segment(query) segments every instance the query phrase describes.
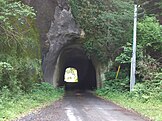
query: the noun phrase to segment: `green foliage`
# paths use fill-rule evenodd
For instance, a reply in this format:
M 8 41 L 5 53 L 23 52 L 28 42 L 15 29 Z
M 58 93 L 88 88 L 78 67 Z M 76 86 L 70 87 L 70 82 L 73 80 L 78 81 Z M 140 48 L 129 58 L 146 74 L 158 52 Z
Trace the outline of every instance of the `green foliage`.
M 0 84 L 0 90 L 7 86 L 8 87 L 13 91 L 17 90 L 16 84 L 17 84 L 15 80 L 14 72 L 14 68 L 8 63 L 4 62 L 0 62 L 0 82 L 1 86 Z
M 85 31 L 86 36 L 84 42 L 84 46 L 86 51 L 89 56 L 94 55 L 99 58 L 102 62 L 107 62 L 107 60 L 114 58 L 115 54 L 114 55 L 114 50 L 118 50 L 125 42 L 129 40 L 131 36 L 131 32 L 133 16 L 133 4 L 131 1 L 125 0 L 112 0 L 106 1 L 102 0 L 98 1 L 94 0 L 70 0 L 71 5 L 73 14 L 83 30 Z
M 162 83 L 162 73 L 160 72 L 154 71 L 154 73 L 152 77 L 151 80 L 145 80 L 141 82 L 137 82 L 137 84 L 135 86 L 133 91 L 128 94 L 129 98 L 133 98 L 138 99 L 145 102 L 146 101 L 151 100 L 156 98 L 158 100 L 162 101 L 162 89 L 161 91 Z M 120 72 L 119 74 L 119 78 L 117 79 L 115 79 L 116 72 L 108 72 L 106 73 L 105 74 L 106 80 L 104 82 L 104 86 L 100 89 L 97 90 L 98 93 L 103 96 L 107 95 L 110 92 L 121 92 L 128 93 L 129 89 L 129 79 L 125 73 Z M 150 73 L 146 72 L 143 71 L 141 75 L 144 75 L 146 77 L 151 77 L 150 75 L 145 75 L 143 74 L 148 74 Z M 147 79 L 146 78 L 142 78 L 145 79 Z M 150 70 L 149 72 L 151 72 Z M 153 74 L 153 71 L 152 72 Z M 149 79 L 151 78 L 148 78 Z
M 162 43 L 162 28 L 159 24 L 155 17 L 150 17 L 146 16 L 144 19 L 140 20 L 140 22 L 138 24 L 138 28 L 137 45 L 137 60 L 139 61 L 146 58 L 146 56 L 148 53 L 146 51 L 148 47 L 152 47 L 155 50 L 161 51 L 162 49 L 161 47 Z M 127 43 L 127 44 L 123 46 L 123 52 L 118 56 L 117 56 L 115 61 L 119 63 L 129 63 L 131 62 L 132 50 L 132 45 L 131 43 Z
M 0 72 L 3 73 L 3 71 L 9 71 L 13 70 L 13 67 L 8 63 L 4 62 L 0 62 L 0 69 L 1 71 Z
M 7 1 L 1 0 L 0 3 L 0 27 L 0 39 L 1 45 L 0 43 L 0 48 L 2 48 L 0 52 L 4 54 L 15 56 L 24 57 L 34 55 L 34 57 L 36 56 L 36 52 L 35 52 L 32 54 L 31 55 L 32 50 L 36 51 L 36 50 L 35 48 L 39 48 L 38 43 L 38 37 L 37 32 L 34 26 L 34 19 L 35 15 L 34 10 L 30 7 L 21 3 L 22 2 Z M 37 50 L 37 51 L 39 51 L 38 49 Z
M 36 59 L 35 60 L 33 59 L 31 60 L 29 59 L 26 61 L 19 59 L 21 60 L 16 60 L 16 62 L 12 62 L 14 66 L 10 66 L 12 65 L 9 63 L 4 62 L 0 62 L 0 89 L 2 89 L 4 85 L 5 86 L 6 86 L 11 90 L 16 93 L 20 89 L 26 91 L 30 90 L 33 84 L 33 83 L 38 82 L 41 78 L 41 74 L 40 61 Z
M 147 57 L 148 55 L 155 59 L 157 59 L 153 61 L 156 62 L 158 66 L 159 64 L 157 63 L 158 61 L 161 57 L 162 56 L 158 56 L 162 54 L 162 27 L 156 19 L 155 17 L 146 17 L 140 21 L 138 25 L 138 45 L 141 45 L 142 47 L 142 51 L 144 56 L 143 58 L 144 62 L 148 57 Z
M 159 63 L 154 59 L 149 56 L 146 56 L 144 57 L 140 60 L 137 62 L 137 69 L 136 74 L 143 80 L 150 80 L 150 81 L 154 79 L 155 77 L 155 75 L 158 71 L 159 73 L 160 68 L 159 70 L 160 66 L 160 63 Z
M 131 63 L 132 47 L 132 44 L 128 43 L 124 46 L 123 45 L 123 49 L 124 49 L 122 53 L 118 56 L 117 56 L 115 60 L 116 62 L 126 64 L 127 63 Z
M 156 18 L 146 16 L 144 19 L 140 20 L 139 24 L 138 22 L 138 27 L 137 46 L 137 69 L 136 73 L 138 78 L 141 80 L 149 80 L 153 79 L 155 75 L 154 74 L 159 71 L 160 65 L 160 63 L 155 59 L 149 55 L 150 47 L 152 48 L 152 55 L 156 55 L 157 51 L 160 53 L 162 50 L 162 29 L 158 22 L 157 22 Z M 132 55 L 132 44 L 128 43 L 127 44 L 123 46 L 123 52 L 118 55 L 115 60 L 117 63 L 122 64 L 130 64 Z M 159 58 L 161 57 L 157 57 L 157 59 Z
M 114 80 L 116 77 L 116 73 L 118 72 L 111 71 L 110 72 L 106 72 L 105 75 L 105 79 L 108 80 Z M 118 77 L 118 79 L 124 79 L 128 76 L 125 72 L 121 71 L 120 70 Z
M 106 72 L 105 75 L 106 80 L 111 80 L 115 79 L 116 75 L 116 72 L 110 71 L 111 72 Z
M 59 99 L 63 96 L 63 89 L 56 89 L 51 85 L 46 83 L 42 83 L 40 84 L 36 83 L 33 87 L 31 91 L 28 93 L 18 92 L 20 93 L 15 94 L 6 87 L 2 87 L 4 88 L 0 91 L 0 120 L 3 121 L 14 119 L 22 115 L 29 113 L 34 109 L 40 107 L 42 107 L 42 105 L 49 105 L 50 103 Z
M 33 84 L 33 83 L 38 82 L 41 78 L 41 69 L 40 56 L 39 52 L 40 50 L 37 31 L 35 28 L 34 23 L 35 17 L 36 15 L 33 9 L 33 8 L 23 4 L 21 1 L 17 2 L 17 0 L 9 0 L 11 1 L 0 0 L 0 53 L 0 59 L 1 57 L 0 64 L 0 90 L 4 88 L 2 87 L 6 87 L 10 90 L 14 92 L 19 92 L 19 90 L 28 91 L 30 90 Z
M 109 80 L 105 81 L 104 85 L 106 90 L 108 91 L 112 90 L 110 91 L 121 91 L 122 92 L 130 90 L 129 89 L 129 79 L 127 78 L 125 79 L 119 79 Z
M 129 89 L 129 79 L 127 77 L 126 73 L 120 72 L 117 80 L 115 77 L 116 77 L 116 72 L 110 71 L 111 72 L 106 72 L 105 75 L 106 80 L 104 82 L 104 87 L 99 91 L 104 94 L 105 94 L 109 92 L 110 91 L 118 91 L 122 92 L 130 90 Z
M 36 43 L 33 41 L 31 41 L 31 37 L 32 39 L 36 39 L 34 34 L 31 34 L 34 32 L 33 25 L 33 20 L 35 16 L 34 10 L 30 7 L 21 3 L 22 2 L 14 2 L 1 0 L 0 3 L 0 24 L 0 31 L 1 31 L 0 35 L 0 40 L 1 44 L 0 47 L 4 49 L 3 50 L 2 52 L 9 53 L 11 52 L 15 54 L 19 48 L 20 49 L 22 49 L 18 51 L 21 52 L 23 51 L 28 47 L 26 46 L 28 41 L 34 45 Z M 10 50 L 7 49 L 12 49 L 12 51 Z M 17 50 L 15 50 L 16 48 Z M 27 42 L 24 42 L 25 41 Z
M 153 43 L 157 43 L 162 42 L 162 28 L 159 23 L 156 19 L 155 17 L 148 17 L 146 16 L 145 18 L 138 23 L 138 44 L 139 44 L 145 48 L 149 46 L 151 46 L 155 48 L 154 49 L 158 48 L 153 46 Z
M 155 79 L 151 81 L 144 81 L 146 82 L 136 84 L 133 91 L 130 93 L 130 97 L 135 98 L 137 98 L 141 100 L 142 101 L 147 101 L 151 99 L 156 99 L 162 101 L 162 92 L 161 88 L 162 84 L 162 80 Z
M 162 101 L 162 89 L 161 91 L 162 83 L 162 72 L 152 71 L 151 73 L 150 69 L 146 70 L 148 71 L 152 74 L 150 75 L 145 75 L 145 77 L 149 77 L 147 81 L 146 79 L 148 78 L 144 78 L 145 80 L 143 82 L 139 83 L 136 84 L 133 91 L 130 94 L 131 97 L 140 99 L 144 101 L 146 101 L 152 99 L 156 99 Z M 147 72 L 145 72 L 143 71 L 144 74 L 143 75 Z M 151 79 L 150 81 L 150 77 L 152 77 Z
M 32 8 L 28 6 L 23 4 L 20 2 L 16 2 L 10 1 L 0 0 L 0 6 L 1 4 L 0 11 L 1 11 L 0 18 L 1 22 L 6 25 L 7 28 L 14 29 L 13 26 L 16 23 L 14 22 L 18 23 L 17 22 L 22 25 L 26 23 L 24 22 L 26 22 L 28 18 L 32 18 L 36 15 L 35 14 Z M 13 18 L 12 19 L 12 20 L 9 19 Z
M 30 91 L 33 93 L 37 93 L 39 91 L 47 92 L 51 92 L 51 94 L 53 90 L 54 92 L 55 87 L 54 89 L 53 85 L 50 84 L 45 82 L 41 82 L 43 83 L 37 83 L 33 85 L 34 88 Z M 60 88 L 60 90 L 58 89 L 56 90 L 61 92 L 64 90 Z

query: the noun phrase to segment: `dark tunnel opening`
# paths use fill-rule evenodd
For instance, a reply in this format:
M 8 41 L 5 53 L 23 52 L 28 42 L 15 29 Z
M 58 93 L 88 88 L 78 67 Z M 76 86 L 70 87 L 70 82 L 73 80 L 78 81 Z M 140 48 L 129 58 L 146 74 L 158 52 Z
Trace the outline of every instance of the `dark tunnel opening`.
M 58 84 L 58 86 L 64 86 L 65 88 L 65 90 L 92 90 L 97 88 L 96 75 L 95 67 L 94 66 L 92 60 L 88 59 L 88 58 L 83 50 L 83 49 L 75 47 L 70 47 L 63 50 L 60 56 L 60 68 L 61 66 L 60 73 L 60 78 Z M 73 68 L 75 68 L 77 70 L 78 76 L 78 82 L 72 83 L 74 82 L 65 82 L 64 78 L 65 72 L 66 69 L 70 67 Z

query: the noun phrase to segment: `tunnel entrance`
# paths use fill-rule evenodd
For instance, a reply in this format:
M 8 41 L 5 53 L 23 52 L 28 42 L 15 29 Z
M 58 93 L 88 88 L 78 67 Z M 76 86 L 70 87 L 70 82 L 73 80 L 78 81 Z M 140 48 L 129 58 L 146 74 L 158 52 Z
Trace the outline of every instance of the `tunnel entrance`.
M 65 90 L 77 90 L 75 89 L 84 90 L 92 90 L 97 88 L 96 75 L 96 71 L 91 59 L 88 58 L 85 53 L 81 47 L 77 45 L 72 45 L 74 46 L 69 46 L 63 49 L 61 53 L 60 52 L 59 60 L 59 64 L 58 68 L 59 72 L 59 77 L 57 83 L 58 87 L 60 86 L 64 86 L 65 88 Z M 66 69 L 70 67 L 71 68 L 75 68 L 77 70 L 78 82 L 66 82 L 64 76 L 65 78 Z
M 78 74 L 77 69 L 69 67 L 70 68 L 66 68 L 64 76 L 64 81 L 68 83 L 71 83 L 69 82 L 73 83 L 77 83 L 78 81 Z
M 69 68 L 66 68 L 64 76 L 65 86 L 65 90 L 71 90 L 76 88 L 77 86 L 78 88 L 78 73 L 77 69 L 71 67 L 67 67 Z

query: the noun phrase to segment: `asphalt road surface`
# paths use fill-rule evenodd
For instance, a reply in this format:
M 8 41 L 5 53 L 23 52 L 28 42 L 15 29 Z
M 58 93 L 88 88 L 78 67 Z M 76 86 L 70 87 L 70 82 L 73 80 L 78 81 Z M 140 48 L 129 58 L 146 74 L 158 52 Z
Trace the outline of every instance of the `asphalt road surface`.
M 57 102 L 38 111 L 32 113 L 16 121 L 148 121 L 139 115 L 136 113 L 131 112 L 124 109 L 112 103 L 101 99 L 87 92 L 74 91 L 72 92 L 66 92 L 66 93 L 63 99 Z

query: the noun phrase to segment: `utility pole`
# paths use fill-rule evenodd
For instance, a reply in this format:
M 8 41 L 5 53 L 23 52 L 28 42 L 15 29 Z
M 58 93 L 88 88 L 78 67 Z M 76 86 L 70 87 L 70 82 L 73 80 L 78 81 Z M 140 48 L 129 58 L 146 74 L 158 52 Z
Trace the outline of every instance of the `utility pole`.
M 133 38 L 133 49 L 131 63 L 131 68 L 130 83 L 130 91 L 132 91 L 134 87 L 136 78 L 135 76 L 136 70 L 136 47 L 137 33 L 137 19 L 138 5 L 138 1 L 136 0 L 134 0 L 134 23 Z

